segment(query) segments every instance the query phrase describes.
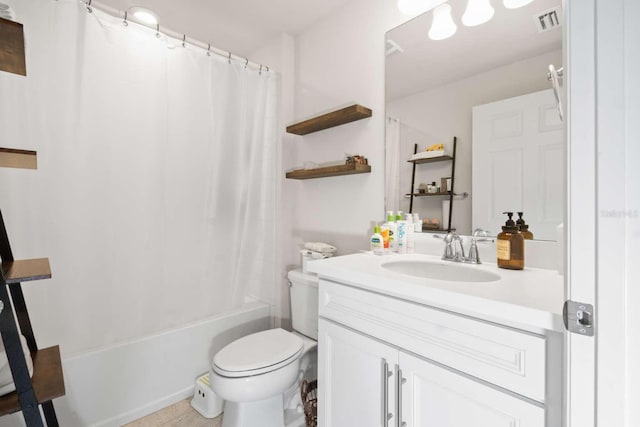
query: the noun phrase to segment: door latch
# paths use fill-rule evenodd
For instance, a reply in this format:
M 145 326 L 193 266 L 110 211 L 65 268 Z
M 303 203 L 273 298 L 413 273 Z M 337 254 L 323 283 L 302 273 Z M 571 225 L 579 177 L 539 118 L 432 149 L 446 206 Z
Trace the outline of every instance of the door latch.
M 595 322 L 593 306 L 594 305 L 567 300 L 563 307 L 563 319 L 565 327 L 569 332 L 575 333 L 587 336 L 594 336 Z

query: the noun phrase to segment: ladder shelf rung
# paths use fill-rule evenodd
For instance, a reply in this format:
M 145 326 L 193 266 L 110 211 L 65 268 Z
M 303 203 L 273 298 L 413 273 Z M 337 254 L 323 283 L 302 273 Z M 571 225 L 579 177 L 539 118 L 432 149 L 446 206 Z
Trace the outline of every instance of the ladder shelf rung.
M 32 382 L 38 404 L 40 404 L 50 401 L 65 394 L 65 390 L 59 345 L 47 348 L 38 350 L 32 354 L 33 364 L 34 368 Z M 19 403 L 17 394 L 15 391 L 0 397 L 0 416 L 9 414 L 20 411 L 20 403 Z
M 2 262 L 2 273 L 7 284 L 38 280 L 51 278 L 51 271 L 48 258 L 39 258 L 41 259 L 18 260 L 10 262 Z

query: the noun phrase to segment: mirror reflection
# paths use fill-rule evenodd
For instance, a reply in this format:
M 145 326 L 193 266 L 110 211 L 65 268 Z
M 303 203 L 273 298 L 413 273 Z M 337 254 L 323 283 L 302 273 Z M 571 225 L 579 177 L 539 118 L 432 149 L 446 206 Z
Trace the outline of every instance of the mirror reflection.
M 563 217 L 564 183 L 564 132 L 549 74 L 550 66 L 561 70 L 563 60 L 562 51 L 561 0 L 535 0 L 517 8 L 513 2 L 498 0 L 450 0 L 423 14 L 388 32 L 386 36 L 386 146 L 385 197 L 387 210 L 417 213 L 425 222 L 423 231 L 446 231 L 449 226 L 461 234 L 470 234 L 479 227 L 495 237 L 507 218 L 502 212 L 521 212 L 535 239 L 556 240 Z

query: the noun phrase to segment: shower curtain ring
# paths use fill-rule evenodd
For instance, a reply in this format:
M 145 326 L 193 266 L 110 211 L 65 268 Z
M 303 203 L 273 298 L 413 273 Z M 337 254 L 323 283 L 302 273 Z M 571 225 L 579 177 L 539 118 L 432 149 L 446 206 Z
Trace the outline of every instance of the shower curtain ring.
M 211 56 L 211 44 L 208 44 L 207 53 L 206 51 L 207 55 L 207 56 Z
M 161 37 L 160 31 L 159 27 L 160 29 L 159 22 L 156 26 L 156 38 L 160 39 L 159 38 Z
M 186 48 L 186 34 L 183 34 L 182 45 L 183 48 Z
M 263 66 L 264 65 L 260 64 L 259 73 L 261 76 Z
M 247 69 L 249 61 L 248 58 L 245 58 L 245 64 L 244 68 Z
M 85 3 L 86 5 L 86 9 L 88 13 L 92 13 L 93 11 L 91 6 L 92 0 L 87 0 L 89 1 Z
M 128 16 L 128 12 L 126 11 L 124 11 L 124 19 L 123 24 L 125 27 L 128 26 L 128 22 L 127 20 Z
M 231 64 L 231 60 L 232 54 L 231 52 L 228 52 L 228 63 Z

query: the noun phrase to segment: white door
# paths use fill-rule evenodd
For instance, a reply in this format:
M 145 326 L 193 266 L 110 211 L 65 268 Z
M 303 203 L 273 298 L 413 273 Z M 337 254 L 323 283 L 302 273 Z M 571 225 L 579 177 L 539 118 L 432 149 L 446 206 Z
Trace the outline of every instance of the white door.
M 557 240 L 557 227 L 563 220 L 564 188 L 564 143 L 563 126 L 556 109 L 556 105 L 552 89 L 541 91 L 474 107 L 472 111 L 473 120 L 472 139 L 472 228 L 485 228 L 493 235 L 498 234 L 506 218 L 502 213 L 506 211 L 517 212 L 521 210 L 536 239 Z
M 564 85 L 567 103 L 566 123 L 567 193 L 565 215 L 565 247 L 566 259 L 565 278 L 566 299 L 596 306 L 596 268 L 597 264 L 596 243 L 597 200 L 596 195 L 596 151 L 595 122 L 596 118 L 595 67 L 595 23 L 596 13 L 594 0 L 570 0 L 565 2 L 564 48 Z M 595 348 L 598 329 L 594 337 L 565 332 L 565 427 L 596 427 L 596 384 L 595 377 L 596 355 Z M 617 423 L 603 423 L 601 427 L 621 425 Z M 597 306 L 595 311 L 598 316 Z
M 444 368 L 401 352 L 399 357 L 400 375 L 406 380 L 400 388 L 399 399 L 402 410 L 400 414 L 402 422 L 406 423 L 406 427 L 430 427 L 434 426 L 445 427 L 545 427 L 545 411 L 542 406 L 522 400 L 516 397 Z
M 395 398 L 394 373 L 398 355 L 398 350 L 320 318 L 319 324 L 318 409 L 318 423 L 320 427 L 373 426 L 391 427 L 396 425 L 394 402 Z

